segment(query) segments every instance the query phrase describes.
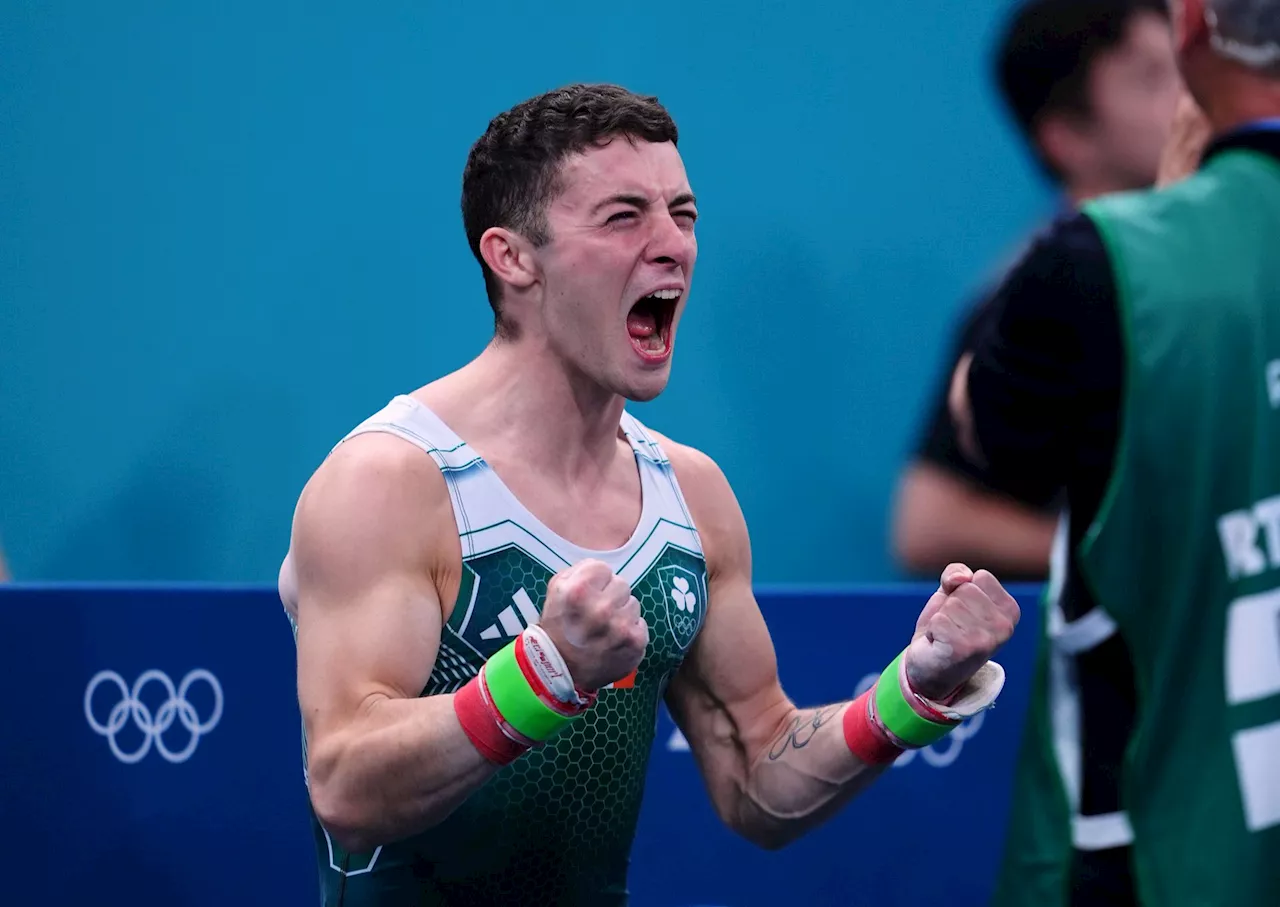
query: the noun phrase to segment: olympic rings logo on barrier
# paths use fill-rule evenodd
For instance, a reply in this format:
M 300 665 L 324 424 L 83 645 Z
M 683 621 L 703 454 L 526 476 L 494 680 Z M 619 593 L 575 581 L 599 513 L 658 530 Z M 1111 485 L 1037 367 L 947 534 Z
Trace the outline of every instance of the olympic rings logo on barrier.
M 176 764 L 187 761 L 195 751 L 201 736 L 213 730 L 219 722 L 223 711 L 223 691 L 217 678 L 208 670 L 196 669 L 189 672 L 176 689 L 172 681 L 164 672 L 153 669 L 143 673 L 130 689 L 119 674 L 110 670 L 99 671 L 89 682 L 84 695 L 84 712 L 91 729 L 107 739 L 112 753 L 122 763 L 133 764 L 142 760 L 153 746 L 166 761 Z M 111 709 L 104 723 L 97 720 L 93 712 L 92 703 L 94 692 L 104 683 L 113 683 L 120 692 L 120 700 Z M 205 720 L 201 721 L 194 707 L 186 698 L 193 684 L 203 680 L 211 689 L 214 699 L 212 714 Z M 143 743 L 133 752 L 123 752 L 116 737 L 131 719 L 143 735 Z M 140 699 L 141 691 L 151 682 L 159 683 L 168 697 L 154 714 Z M 190 740 L 182 749 L 175 751 L 166 746 L 163 736 L 172 726 L 176 719 L 190 734 Z
M 908 750 L 894 761 L 893 768 L 900 768 L 912 763 L 918 754 L 926 764 L 936 768 L 945 768 L 954 763 L 959 757 L 965 741 L 975 735 L 981 729 L 986 713 L 982 711 L 955 727 L 943 740 L 920 749 Z M 862 678 L 855 690 L 854 699 L 871 687 L 879 679 L 880 673 L 871 673 Z

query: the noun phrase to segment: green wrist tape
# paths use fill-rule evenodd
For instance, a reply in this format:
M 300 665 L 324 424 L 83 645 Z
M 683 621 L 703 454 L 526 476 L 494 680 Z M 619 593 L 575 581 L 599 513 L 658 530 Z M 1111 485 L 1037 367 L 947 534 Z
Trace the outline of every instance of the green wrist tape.
M 484 665 L 485 682 L 491 701 L 501 716 L 516 732 L 538 743 L 547 740 L 572 721 L 574 716 L 567 716 L 554 710 L 542 702 L 526 678 L 517 661 L 514 642 L 492 655 Z
M 881 675 L 876 685 L 875 700 L 876 716 L 886 729 L 903 743 L 916 748 L 926 746 L 944 737 L 955 727 L 957 723 L 939 723 L 920 715 L 912 706 L 902 688 L 900 666 L 905 653 L 900 653 Z

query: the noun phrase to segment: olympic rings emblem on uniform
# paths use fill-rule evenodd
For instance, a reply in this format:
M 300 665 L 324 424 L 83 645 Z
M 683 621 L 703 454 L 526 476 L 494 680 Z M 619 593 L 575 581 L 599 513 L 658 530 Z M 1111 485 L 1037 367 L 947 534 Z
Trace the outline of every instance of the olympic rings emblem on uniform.
M 893 762 L 893 768 L 901 768 L 911 763 L 918 755 L 929 765 L 936 768 L 945 768 L 954 763 L 959 757 L 965 741 L 977 734 L 983 724 L 986 712 L 982 711 L 958 725 L 942 740 L 923 748 L 907 750 Z M 854 699 L 870 688 L 879 679 L 880 673 L 873 673 L 864 676 L 858 685 L 854 694 Z
M 86 719 L 94 732 L 107 738 L 112 753 L 122 763 L 133 764 L 142 760 L 153 746 L 166 761 L 176 764 L 187 761 L 195 751 L 201 737 L 215 729 L 223 713 L 223 691 L 217 678 L 208 670 L 196 669 L 188 672 L 176 689 L 171 679 L 162 671 L 153 669 L 142 673 L 130 689 L 119 674 L 110 670 L 100 671 L 91 679 L 85 691 L 84 708 Z M 110 710 L 104 722 L 99 721 L 93 712 L 93 695 L 105 683 L 115 684 L 121 698 Z M 194 683 L 205 682 L 213 693 L 214 705 L 210 716 L 202 721 L 195 708 L 186 698 Z M 125 752 L 118 743 L 117 736 L 130 720 L 143 733 L 143 741 L 134 752 Z M 141 700 L 141 692 L 152 682 L 160 684 L 167 697 L 154 714 Z M 163 737 L 176 720 L 190 733 L 190 740 L 179 750 L 170 749 Z

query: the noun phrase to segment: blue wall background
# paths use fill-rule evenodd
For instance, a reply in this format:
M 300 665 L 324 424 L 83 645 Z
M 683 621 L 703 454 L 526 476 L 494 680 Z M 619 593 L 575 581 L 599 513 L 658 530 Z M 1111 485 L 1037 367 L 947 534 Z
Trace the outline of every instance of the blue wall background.
M 286 546 L 292 506 L 303 483 L 337 437 L 392 396 L 462 364 L 488 340 L 489 314 L 456 208 L 467 148 L 498 110 L 567 81 L 614 81 L 661 97 L 681 125 L 683 155 L 700 202 L 700 262 L 670 390 L 639 417 L 715 456 L 735 485 L 754 534 L 758 579 L 769 582 L 891 579 L 885 527 L 894 480 L 937 376 L 948 331 L 965 300 L 1049 206 L 989 87 L 987 55 L 1000 6 L 995 0 L 878 4 L 654 1 L 644 4 L 407 2 L 37 3 L 11 0 L 0 42 L 0 536 L 18 578 L 272 580 Z

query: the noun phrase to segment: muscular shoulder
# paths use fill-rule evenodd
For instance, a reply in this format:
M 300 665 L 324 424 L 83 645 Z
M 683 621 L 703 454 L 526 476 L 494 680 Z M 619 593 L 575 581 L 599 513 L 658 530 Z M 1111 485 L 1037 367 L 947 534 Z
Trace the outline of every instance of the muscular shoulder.
M 668 457 L 702 542 L 709 575 L 742 570 L 750 573 L 750 542 L 745 520 L 738 501 L 724 472 L 712 458 L 700 450 L 677 442 L 651 431 Z
M 412 572 L 435 576 L 449 561 L 450 541 L 456 544 L 450 500 L 445 482 L 434 462 L 423 451 L 392 435 L 372 432 L 346 440 L 320 466 L 302 491 L 295 514 L 289 558 L 298 577 L 322 578 L 326 584 L 357 585 L 377 581 L 378 575 L 394 572 Z

